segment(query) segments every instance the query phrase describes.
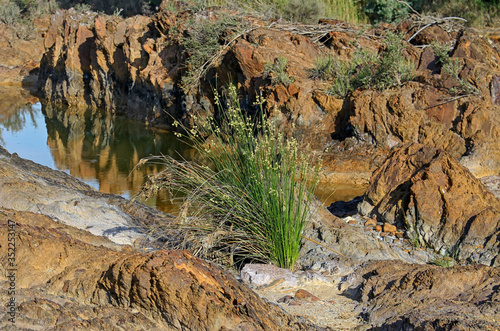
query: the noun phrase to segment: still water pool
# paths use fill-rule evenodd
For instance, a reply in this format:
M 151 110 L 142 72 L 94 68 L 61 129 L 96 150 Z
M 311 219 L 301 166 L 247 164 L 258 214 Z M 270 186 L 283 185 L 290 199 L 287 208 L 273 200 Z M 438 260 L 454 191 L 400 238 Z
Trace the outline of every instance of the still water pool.
M 101 192 L 117 194 L 127 198 L 133 198 L 139 193 L 148 176 L 162 170 L 161 165 L 155 164 L 140 167 L 136 167 L 141 158 L 150 156 L 167 155 L 180 159 L 192 160 L 195 152 L 171 133 L 148 128 L 138 122 L 104 112 L 89 110 L 85 112 L 68 108 L 64 109 L 41 103 L 25 91 L 19 88 L 0 87 L 0 144 L 11 153 L 16 153 L 22 157 L 54 169 L 60 170 L 80 179 Z M 315 194 L 326 205 L 339 200 L 349 200 L 363 192 L 364 187 L 340 186 L 336 184 L 334 190 L 330 187 L 319 187 Z M 167 212 L 176 212 L 179 201 L 172 200 L 166 193 L 160 191 L 158 195 L 142 202 Z
M 135 168 L 141 158 L 156 155 L 168 155 L 178 158 L 191 159 L 193 152 L 187 145 L 179 141 L 173 134 L 148 128 L 143 125 L 125 118 L 91 110 L 84 113 L 75 110 L 58 108 L 50 105 L 43 105 L 39 102 L 33 104 L 27 103 L 6 106 L 0 102 L 0 144 L 11 153 L 16 153 L 22 157 L 57 170 L 61 170 L 78 178 L 101 192 L 117 194 L 129 198 L 137 196 L 148 176 L 161 170 L 161 166 L 157 164 Z M 165 211 L 171 211 L 176 204 L 164 192 L 144 202 Z

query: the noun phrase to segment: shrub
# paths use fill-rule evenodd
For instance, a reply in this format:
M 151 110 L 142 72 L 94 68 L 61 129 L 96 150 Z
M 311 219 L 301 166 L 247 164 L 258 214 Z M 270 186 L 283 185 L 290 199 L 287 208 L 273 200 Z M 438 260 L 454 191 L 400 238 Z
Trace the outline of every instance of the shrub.
M 266 63 L 264 67 L 263 76 L 270 79 L 273 85 L 278 85 L 282 84 L 284 85 L 288 85 L 294 82 L 294 78 L 288 74 L 287 70 L 288 68 L 288 61 L 285 57 L 281 56 L 276 58 L 273 63 Z
M 466 80 L 460 77 L 461 65 L 460 59 L 456 58 L 451 58 L 449 52 L 449 47 L 444 44 L 439 44 L 438 42 L 434 42 L 430 44 L 433 49 L 436 59 L 437 64 L 441 66 L 441 72 L 450 75 L 458 84 L 450 89 L 450 94 L 476 94 L 479 92 L 477 88 L 471 84 Z
M 187 162 L 180 162 L 168 157 L 162 157 L 166 169 L 152 180 L 156 187 L 163 187 L 186 195 L 185 210 L 190 209 L 191 213 L 181 213 L 174 229 L 182 228 L 184 235 L 192 239 L 184 241 L 180 248 L 189 248 L 196 254 L 206 258 L 213 251 L 233 253 L 244 259 L 250 258 L 262 261 L 269 261 L 281 267 L 292 268 L 297 260 L 310 203 L 317 180 L 318 168 L 314 168 L 308 150 L 299 152 L 297 142 L 292 138 L 287 139 L 265 118 L 261 106 L 255 119 L 244 115 L 238 103 L 235 86 L 229 86 L 227 107 L 223 109 L 217 94 L 215 98 L 219 106 L 221 121 L 210 118 L 205 122 L 199 121 L 191 130 L 187 130 L 187 136 L 195 148 L 210 166 Z M 309 172 L 316 169 L 312 177 Z M 203 136 L 210 137 L 207 142 Z
M 387 33 L 384 41 L 385 47 L 380 60 L 376 74 L 378 82 L 378 88 L 384 89 L 391 86 L 400 85 L 404 82 L 413 79 L 414 71 L 414 67 L 412 63 L 404 57 L 405 46 L 403 41 L 403 37 L 404 36 L 390 32 Z
M 358 88 L 362 88 L 385 89 L 392 86 L 397 86 L 413 78 L 414 65 L 404 57 L 404 43 L 401 36 L 389 32 L 386 36 L 384 43 L 384 49 L 378 57 L 372 53 L 362 49 L 355 52 L 351 61 L 341 61 L 336 57 L 322 58 L 318 59 L 312 73 L 316 77 L 333 81 L 327 93 L 343 99 L 350 92 Z
M 181 38 L 181 43 L 184 47 L 185 51 L 188 56 L 186 61 L 187 67 L 187 73 L 182 79 L 182 84 L 185 89 L 189 89 L 195 86 L 203 75 L 204 70 L 214 61 L 217 54 L 238 30 L 244 30 L 244 23 L 236 16 L 229 15 L 221 17 L 214 21 L 202 20 L 194 20 L 190 22 L 188 33 Z
M 319 19 L 324 15 L 324 6 L 322 2 L 318 0 L 289 0 L 286 4 L 283 9 L 283 16 L 290 21 L 308 23 L 317 23 Z
M 400 1 L 394 0 L 363 0 L 363 4 L 362 8 L 371 21 L 376 23 L 381 22 L 393 22 L 405 18 L 408 14 L 408 7 Z
M 5 3 L 0 6 L 0 21 L 1 21 L 8 25 L 12 25 L 20 20 L 21 16 L 21 9 L 15 3 L 8 1 L 10 2 Z

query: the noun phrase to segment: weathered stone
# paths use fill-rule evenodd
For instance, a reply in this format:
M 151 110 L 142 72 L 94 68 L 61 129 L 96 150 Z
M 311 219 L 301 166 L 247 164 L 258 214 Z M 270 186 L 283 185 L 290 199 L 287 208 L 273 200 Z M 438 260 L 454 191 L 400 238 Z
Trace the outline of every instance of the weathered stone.
M 431 247 L 437 252 L 454 254 L 461 260 L 468 260 L 489 265 L 498 265 L 500 262 L 497 236 L 500 230 L 500 201 L 490 192 L 464 167 L 446 153 L 435 148 L 414 143 L 405 145 L 393 152 L 382 166 L 373 174 L 370 185 L 366 192 L 364 200 L 359 209 L 364 215 L 376 215 L 390 223 L 402 226 L 406 224 L 407 230 L 410 234 L 417 235 L 420 241 Z
M 315 330 L 315 326 L 285 314 L 276 307 L 269 305 L 228 273 L 210 263 L 196 258 L 185 251 L 159 251 L 148 253 L 115 250 L 118 246 L 106 239 L 56 222 L 44 215 L 16 211 L 0 208 L 0 244 L 1 250 L 0 283 L 6 284 L 9 265 L 7 258 L 8 238 L 15 238 L 16 256 L 16 303 L 19 308 L 16 322 L 24 327 L 69 328 L 82 328 L 94 330 L 124 327 L 131 330 L 156 329 L 181 330 L 187 329 L 194 330 L 245 329 L 252 330 Z M 0 298 L 4 303 L 9 299 L 6 291 L 1 291 Z M 7 307 L 3 304 L 0 308 L 1 316 L 6 316 Z M 2 320 L 0 324 L 4 326 L 9 322 Z M 10 228 L 14 236 L 8 235 Z
M 369 226 L 373 227 L 377 226 L 377 224 L 376 219 L 371 218 L 367 220 L 364 225 L 366 226 L 364 227 L 369 227 Z
M 360 289 L 354 292 L 367 306 L 365 317 L 369 319 L 373 326 L 386 330 L 416 329 L 435 330 L 452 329 L 463 330 L 477 329 L 492 330 L 500 328 L 500 298 L 497 289 L 500 284 L 500 269 L 476 265 L 461 267 L 446 268 L 428 265 L 415 265 L 385 261 L 370 263 L 358 271 L 363 277 L 358 278 L 358 283 L 353 283 L 352 288 Z
M 246 264 L 241 271 L 241 277 L 244 282 L 251 285 L 258 286 L 266 285 L 270 284 L 275 281 L 283 281 L 278 285 L 288 287 L 293 287 L 297 286 L 298 282 L 297 278 L 290 270 L 281 268 L 268 264 Z
M 320 299 L 318 297 L 303 289 L 298 289 L 300 290 L 297 290 L 294 296 L 294 299 L 297 300 L 302 301 L 313 302 L 320 301 Z
M 396 226 L 393 225 L 386 222 L 386 223 L 383 224 L 383 231 L 386 232 L 392 233 L 397 231 L 397 230 Z

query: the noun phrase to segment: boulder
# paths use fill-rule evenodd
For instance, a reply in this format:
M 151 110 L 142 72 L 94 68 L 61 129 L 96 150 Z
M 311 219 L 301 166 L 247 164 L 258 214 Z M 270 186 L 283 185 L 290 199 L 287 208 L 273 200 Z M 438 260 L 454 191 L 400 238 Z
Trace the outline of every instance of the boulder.
M 151 253 L 134 252 L 129 248 L 116 251 L 119 246 L 102 237 L 97 237 L 85 231 L 54 222 L 49 216 L 0 208 L 0 243 L 1 251 L 0 282 L 3 286 L 11 282 L 15 283 L 15 304 L 17 308 L 14 325 L 30 329 L 39 327 L 96 330 L 125 328 L 129 330 L 159 329 L 170 330 L 212 330 L 229 329 L 252 330 L 321 330 L 310 323 L 288 315 L 261 299 L 245 285 L 238 282 L 233 276 L 212 264 L 194 257 L 186 251 L 158 251 Z M 0 326 L 4 328 L 12 325 L 8 319 L 6 304 L 0 307 Z M 14 271 L 7 258 L 8 241 L 15 246 Z M 0 296 L 1 302 L 9 302 L 8 291 L 1 291 Z
M 447 153 L 434 147 L 411 143 L 394 150 L 382 166 L 373 173 L 369 186 L 359 207 L 360 213 L 367 216 L 377 216 L 378 220 L 406 227 L 408 236 L 411 240 L 429 247 L 444 255 L 448 254 L 462 261 L 467 260 L 471 262 L 489 265 L 500 265 L 499 251 L 500 215 L 500 201 L 466 168 Z
M 371 324 L 374 329 L 381 330 L 411 330 L 415 329 L 430 330 L 494 330 L 500 328 L 500 298 L 498 290 L 500 283 L 500 269 L 477 265 L 447 268 L 429 265 L 416 265 L 387 261 L 369 263 L 358 271 L 359 278 L 352 285 L 351 289 L 356 288 L 355 295 L 366 307 L 363 315 Z

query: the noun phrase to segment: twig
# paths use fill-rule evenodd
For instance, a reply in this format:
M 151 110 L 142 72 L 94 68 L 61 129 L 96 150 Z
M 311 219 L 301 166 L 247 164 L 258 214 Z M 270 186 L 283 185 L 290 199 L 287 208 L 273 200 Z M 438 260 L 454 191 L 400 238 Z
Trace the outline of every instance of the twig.
M 439 24 L 443 23 L 447 20 L 462 20 L 466 22 L 467 22 L 467 20 L 459 17 L 447 17 L 439 20 L 436 20 L 426 25 L 420 29 L 407 40 L 407 42 L 409 42 L 421 32 L 428 27 L 433 25 L 435 24 Z
M 411 5 L 404 1 L 398 0 L 397 1 L 397 2 L 405 5 L 409 8 L 412 12 L 420 17 L 421 17 L 421 14 L 414 9 Z
M 302 235 L 301 236 L 301 237 L 312 242 L 317 244 L 321 246 L 338 254 L 344 257 L 345 257 L 344 255 L 333 249 L 312 239 L 309 238 Z
M 421 110 L 425 110 L 440 106 L 454 101 L 468 96 L 469 95 L 461 95 L 449 99 L 443 102 L 420 109 Z

